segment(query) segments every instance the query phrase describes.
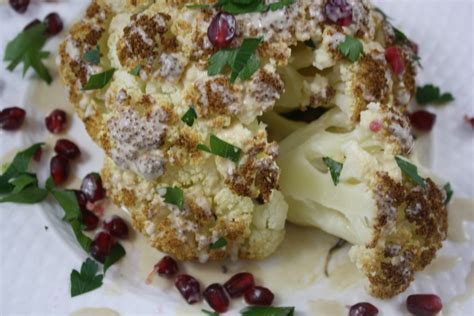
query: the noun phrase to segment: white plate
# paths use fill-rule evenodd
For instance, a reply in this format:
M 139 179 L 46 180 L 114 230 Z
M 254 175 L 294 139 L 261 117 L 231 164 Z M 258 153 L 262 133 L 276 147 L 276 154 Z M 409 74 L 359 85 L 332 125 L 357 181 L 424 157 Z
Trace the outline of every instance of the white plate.
M 135 234 L 130 242 L 126 242 L 127 256 L 107 274 L 104 286 L 99 290 L 71 299 L 69 295 L 69 274 L 73 268 L 78 269 L 85 256 L 75 241 L 68 227 L 61 220 L 61 211 L 50 202 L 26 207 L 0 203 L 0 314 L 5 315 L 27 314 L 36 315 L 66 315 L 79 310 L 90 316 L 95 312 L 102 316 L 114 311 L 122 315 L 201 315 L 201 305 L 187 307 L 170 282 L 157 277 L 151 285 L 146 285 L 143 280 L 162 254 L 147 246 L 143 238 Z M 474 308 L 474 241 L 467 236 L 474 234 L 474 203 L 458 200 L 451 206 L 449 238 L 435 262 L 425 271 L 417 275 L 417 279 L 406 292 L 388 301 L 375 300 L 364 291 L 364 280 L 349 262 L 345 254 L 347 248 L 338 252 L 330 266 L 330 278 L 325 278 L 322 269 L 324 254 L 335 238 L 314 230 L 288 226 L 287 239 L 274 256 L 262 262 L 217 263 L 204 265 L 187 263 L 183 265 L 186 271 L 197 277 L 205 284 L 225 281 L 234 271 L 249 270 L 257 274 L 257 281 L 271 288 L 276 294 L 276 305 L 295 305 L 299 315 L 347 315 L 346 305 L 361 301 L 370 301 L 380 308 L 381 315 L 398 315 L 407 313 L 404 304 L 406 296 L 413 293 L 430 292 L 440 294 L 445 304 L 443 315 L 472 315 Z M 474 55 L 473 1 L 398 0 L 377 2 L 407 34 L 417 40 L 420 45 L 423 68 L 419 77 L 419 84 L 433 83 L 454 94 L 456 101 L 447 107 L 429 109 L 439 114 L 433 133 L 432 166 L 435 171 L 453 184 L 456 196 L 474 197 L 474 131 L 462 121 L 464 114 L 474 115 L 473 93 Z M 16 151 L 34 142 L 46 140 L 49 145 L 39 168 L 44 179 L 55 138 L 46 132 L 43 125 L 44 116 L 56 107 L 63 108 L 72 113 L 58 78 L 50 88 L 37 80 L 21 80 L 20 69 L 14 73 L 4 71 L 6 65 L 2 63 L 0 77 L 0 106 L 19 105 L 25 107 L 29 114 L 24 132 L 10 133 L 0 132 L 0 150 L 2 162 L 9 161 Z M 0 6 L 0 51 L 3 52 L 6 44 L 25 24 L 35 17 L 41 18 L 51 11 L 58 11 L 69 26 L 81 13 L 87 1 L 73 1 L 50 4 L 33 4 L 25 15 L 18 15 L 6 6 Z M 101 169 L 102 157 L 100 149 L 92 143 L 78 119 L 74 116 L 66 137 L 75 140 L 83 151 L 83 156 L 73 171 L 77 178 L 70 182 L 71 187 L 77 187 L 82 176 L 88 172 Z M 234 300 L 229 315 L 236 314 L 243 304 Z M 50 50 L 54 52 L 60 37 L 48 43 Z M 429 145 L 421 150 L 426 162 L 427 153 Z M 228 274 L 222 272 L 223 263 L 228 268 Z M 53 68 L 54 60 L 52 56 L 49 68 Z M 424 144 L 429 144 L 429 139 L 423 139 Z M 118 211 L 111 206 L 109 212 Z

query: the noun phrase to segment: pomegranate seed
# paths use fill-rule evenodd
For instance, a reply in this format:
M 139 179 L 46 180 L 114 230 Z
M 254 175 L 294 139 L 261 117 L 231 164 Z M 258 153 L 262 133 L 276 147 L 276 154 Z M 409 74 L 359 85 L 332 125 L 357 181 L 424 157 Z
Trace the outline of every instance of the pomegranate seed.
M 12 8 L 17 12 L 20 13 L 25 13 L 30 3 L 30 0 L 9 0 L 9 3 Z
M 56 142 L 54 149 L 57 154 L 62 156 L 70 160 L 73 160 L 79 157 L 81 153 L 77 145 L 71 141 L 70 141 L 66 139 L 61 139 Z
M 378 309 L 373 305 L 367 302 L 361 302 L 351 306 L 349 313 L 349 316 L 374 316 L 378 315 Z
M 41 160 L 42 152 L 42 148 L 40 147 L 38 147 L 33 156 L 33 160 L 36 160 L 34 161 L 39 162 Z
M 62 20 L 58 14 L 56 13 L 50 13 L 45 17 L 44 22 L 44 23 L 46 27 L 45 33 L 49 36 L 53 36 L 59 33 L 63 30 L 63 24 Z
M 432 294 L 420 294 L 416 295 L 412 295 L 408 296 L 406 303 L 407 304 L 407 308 L 409 312 L 415 315 L 422 316 L 430 316 L 438 314 L 442 309 L 443 307 L 441 299 L 436 295 Z
M 67 179 L 69 174 L 69 162 L 66 158 L 57 155 L 52 158 L 50 162 L 50 171 L 52 179 L 55 185 L 60 185 L 64 183 Z
M 432 113 L 423 110 L 419 110 L 409 114 L 410 121 L 413 127 L 420 131 L 427 132 L 431 131 L 433 127 L 436 120 L 436 115 Z
M 182 275 L 178 275 L 175 281 L 175 285 L 181 294 L 188 304 L 192 304 L 197 302 L 201 300 L 200 284 L 196 279 L 189 275 L 185 274 L 180 274 Z
M 228 47 L 234 38 L 236 34 L 236 21 L 234 16 L 230 14 L 222 12 L 218 12 L 212 20 L 208 28 L 208 37 L 213 46 L 220 49 L 223 48 Z
M 105 197 L 105 190 L 102 184 L 101 176 L 97 173 L 91 173 L 87 175 L 86 175 L 81 184 L 81 190 L 86 196 L 88 200 L 88 201 L 93 203 L 102 199 Z
M 178 265 L 177 263 L 173 258 L 169 256 L 165 256 L 155 265 L 155 269 L 157 273 L 161 276 L 166 277 L 171 277 L 175 275 L 178 271 Z
M 104 263 L 106 258 L 110 253 L 113 246 L 114 246 L 115 242 L 110 234 L 106 232 L 99 232 L 95 237 L 91 244 L 90 249 L 90 253 L 93 258 L 102 263 Z
M 391 47 L 386 48 L 385 53 L 385 58 L 386 60 L 390 65 L 393 71 L 396 75 L 400 75 L 404 72 L 405 68 L 404 62 L 399 48 L 395 46 Z
M 29 29 L 41 23 L 42 22 L 38 19 L 35 19 L 32 21 L 24 27 L 23 31 L 24 29 L 24 31 Z
M 225 313 L 228 309 L 230 303 L 229 299 L 226 294 L 223 286 L 217 283 L 215 283 L 210 285 L 204 290 L 203 295 L 206 301 L 209 305 L 211 307 L 217 312 L 221 313 Z
M 55 109 L 50 115 L 45 118 L 45 123 L 48 130 L 52 133 L 59 133 L 63 130 L 67 120 L 66 114 L 63 110 Z
M 114 237 L 123 239 L 127 237 L 128 235 L 128 227 L 126 223 L 121 217 L 117 216 L 113 216 L 109 221 L 105 222 L 103 226 L 105 230 L 109 232 Z
M 265 306 L 270 306 L 272 303 L 274 299 L 274 294 L 267 288 L 259 286 L 257 286 L 250 289 L 245 292 L 244 297 L 245 301 L 250 305 Z
M 465 114 L 464 119 L 466 122 L 466 123 L 470 124 L 473 129 L 474 127 L 474 117 L 469 117 L 467 114 L 466 116 Z
M 26 114 L 25 110 L 22 109 L 17 107 L 9 107 L 11 108 L 6 108 L 1 111 L 0 114 L 0 128 L 1 128 L 5 130 L 16 130 L 20 128 L 24 121 Z
M 380 121 L 376 120 L 372 121 L 369 125 L 369 129 L 373 132 L 376 133 L 380 131 L 382 127 L 382 125 Z
M 94 230 L 98 227 L 99 219 L 94 213 L 88 210 L 81 210 L 81 215 L 82 222 L 85 226 L 85 230 L 88 231 Z
M 78 190 L 74 190 L 79 206 L 80 209 L 83 210 L 87 210 L 87 206 L 86 208 L 87 202 L 87 198 L 85 194 L 82 191 Z
M 327 0 L 324 8 L 324 12 L 326 19 L 333 23 L 335 23 L 341 26 L 349 26 L 352 22 L 352 7 L 348 4 L 346 0 Z
M 255 285 L 253 276 L 251 273 L 243 272 L 244 273 L 239 273 L 230 278 L 224 285 L 224 287 L 231 298 L 241 297 L 247 290 L 251 288 Z

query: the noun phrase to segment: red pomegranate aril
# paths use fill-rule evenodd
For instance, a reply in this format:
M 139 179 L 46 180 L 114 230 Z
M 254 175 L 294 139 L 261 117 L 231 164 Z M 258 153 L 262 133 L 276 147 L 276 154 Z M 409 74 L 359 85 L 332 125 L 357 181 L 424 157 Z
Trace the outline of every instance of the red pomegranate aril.
M 56 143 L 54 149 L 57 154 L 62 156 L 70 160 L 73 160 L 79 157 L 81 153 L 80 150 L 76 144 L 66 139 L 59 139 Z
M 57 109 L 50 114 L 50 115 L 45 118 L 45 123 L 47 128 L 50 132 L 55 134 L 58 133 L 62 132 L 67 121 L 67 117 L 65 112 L 61 110 Z
M 349 311 L 349 316 L 374 316 L 378 315 L 379 312 L 377 308 L 373 305 L 367 302 L 362 302 L 356 304 L 352 306 L 351 307 Z
M 95 230 L 98 226 L 99 222 L 99 218 L 92 212 L 88 210 L 81 210 L 81 215 L 82 223 L 84 224 L 85 228 L 86 231 L 90 231 Z
M 85 176 L 81 184 L 81 190 L 86 196 L 89 202 L 93 203 L 102 199 L 105 198 L 105 192 L 100 175 L 97 173 L 91 173 Z
M 25 110 L 22 109 L 17 107 L 10 107 L 3 109 L 0 113 L 0 128 L 5 130 L 9 130 L 11 131 L 19 129 L 22 125 L 24 121 L 26 114 Z
M 221 49 L 229 46 L 235 37 L 236 33 L 236 21 L 234 16 L 230 14 L 223 12 L 218 12 L 214 17 L 209 25 L 207 34 L 210 41 L 214 47 Z
M 228 297 L 223 286 L 217 283 L 215 283 L 210 285 L 204 290 L 203 294 L 204 298 L 211 308 L 212 308 L 217 312 L 221 313 L 225 313 L 228 309 L 230 302 Z
M 53 181 L 55 185 L 60 185 L 64 183 L 67 179 L 69 174 L 69 161 L 65 158 L 61 156 L 56 155 L 51 159 L 50 166 L 50 173 Z
M 95 237 L 91 244 L 90 249 L 90 253 L 93 258 L 102 263 L 104 263 L 106 258 L 110 253 L 113 246 L 114 246 L 115 242 L 113 238 L 109 233 L 105 232 L 99 232 Z
M 437 314 L 441 311 L 443 307 L 441 299 L 437 295 L 431 294 L 418 294 L 414 295 L 409 295 L 406 302 L 408 311 L 413 314 L 419 316 L 432 316 Z
M 418 130 L 420 131 L 427 132 L 431 131 L 435 123 L 436 119 L 436 115 L 427 111 L 423 110 L 419 110 L 409 114 L 410 121 L 413 127 Z
M 225 283 L 224 282 L 224 287 L 231 298 L 235 298 L 240 297 L 249 289 L 255 286 L 254 278 L 252 274 L 247 272 L 243 272 L 237 274 L 233 276 Z
M 25 13 L 30 3 L 30 0 L 9 0 L 9 3 L 12 8 L 17 12 L 20 13 Z
M 121 217 L 117 216 L 113 216 L 110 220 L 106 221 L 103 226 L 106 231 L 107 231 L 113 236 L 117 238 L 123 239 L 127 237 L 128 237 L 128 226 L 124 220 Z
M 474 128 L 474 117 L 470 117 L 467 115 L 465 115 L 464 118 L 465 122 L 471 125 L 472 128 Z
M 63 30 L 63 24 L 62 20 L 58 14 L 54 12 L 47 15 L 44 20 L 44 23 L 46 27 L 45 33 L 49 36 L 53 36 L 59 33 Z
M 353 15 L 352 12 L 352 8 L 350 4 L 348 4 L 346 0 L 327 0 L 324 6 L 324 12 L 326 19 L 333 23 L 335 23 L 341 26 L 349 26 L 352 22 Z
M 35 19 L 32 21 L 24 27 L 23 31 L 24 29 L 24 31 L 29 29 L 41 23 L 42 22 L 38 19 Z
M 165 256 L 155 265 L 155 269 L 157 273 L 161 276 L 166 277 L 173 277 L 178 271 L 178 265 L 176 261 L 171 257 L 169 256 Z
M 200 285 L 198 281 L 193 277 L 186 274 L 182 274 L 177 276 L 175 280 L 175 285 L 176 287 L 188 304 L 193 304 L 200 301 L 201 299 Z
M 259 286 L 255 286 L 245 292 L 244 297 L 245 301 L 250 305 L 263 306 L 270 306 L 272 303 L 274 299 L 274 294 L 267 288 Z
M 390 47 L 386 48 L 385 53 L 385 57 L 386 61 L 391 65 L 392 70 L 396 75 L 400 75 L 405 71 L 405 67 L 401 52 L 399 47 L 393 46 L 394 47 Z
M 376 120 L 372 121 L 369 125 L 369 129 L 373 132 L 376 133 L 380 131 L 382 127 L 382 123 L 380 122 L 381 121 Z
M 39 162 L 41 160 L 42 154 L 42 148 L 40 147 L 38 147 L 33 156 L 33 160 L 37 162 Z
M 74 190 L 79 206 L 80 209 L 83 210 L 87 210 L 87 198 L 85 194 L 82 191 L 78 190 Z

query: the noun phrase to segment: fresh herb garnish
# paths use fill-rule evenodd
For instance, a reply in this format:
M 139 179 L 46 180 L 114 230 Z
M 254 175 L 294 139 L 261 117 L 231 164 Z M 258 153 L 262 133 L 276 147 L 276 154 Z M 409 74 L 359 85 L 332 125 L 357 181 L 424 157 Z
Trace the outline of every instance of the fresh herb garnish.
M 44 189 L 39 188 L 36 181 L 35 183 L 28 186 L 17 192 L 13 192 L 2 197 L 0 197 L 0 203 L 9 202 L 21 204 L 33 204 L 38 203 L 44 200 L 48 196 L 48 191 Z
M 314 49 L 316 48 L 316 45 L 312 39 L 311 39 L 304 41 L 304 44 L 308 47 Z
M 104 262 L 104 275 L 109 268 L 111 266 L 127 254 L 124 248 L 118 243 L 116 243 L 112 248 L 110 253 L 106 258 Z
M 83 250 L 87 253 L 89 253 L 90 247 L 92 241 L 88 236 L 83 233 L 83 225 L 78 218 L 73 220 L 69 221 L 69 225 L 70 224 L 77 241 Z
M 159 194 L 164 198 L 164 202 L 170 204 L 177 206 L 180 210 L 183 210 L 184 202 L 184 193 L 182 189 L 178 187 L 166 187 L 168 188 L 164 188 L 158 189 Z
M 215 250 L 215 249 L 219 249 L 225 247 L 227 245 L 227 241 L 224 237 L 220 237 L 218 240 L 213 243 L 210 244 L 209 248 Z
M 293 307 L 247 307 L 240 311 L 241 315 L 246 316 L 293 316 L 295 308 Z
M 362 53 L 363 53 L 363 46 L 361 41 L 354 37 L 350 35 L 346 35 L 344 42 L 343 42 L 337 46 L 338 50 L 350 61 L 353 63 L 357 61 Z
M 416 184 L 419 185 L 424 188 L 426 185 L 425 180 L 421 177 L 419 175 L 417 166 L 405 160 L 398 156 L 394 156 L 397 164 L 403 173 L 404 174 Z
M 44 24 L 41 23 L 19 33 L 13 40 L 8 43 L 5 50 L 4 61 L 10 62 L 7 68 L 9 71 L 13 71 L 17 66 L 18 64 L 23 63 L 23 77 L 31 66 L 38 76 L 43 80 L 49 84 L 52 82 L 52 78 L 42 60 L 49 56 L 49 52 L 41 51 L 47 39 L 45 32 L 46 28 Z
M 243 81 L 250 79 L 253 74 L 257 71 L 261 63 L 255 53 L 258 46 L 261 42 L 263 38 L 247 38 L 243 40 L 241 47 L 230 49 L 223 49 L 217 52 L 209 58 L 208 65 L 208 75 L 213 76 L 222 73 L 226 65 L 231 67 L 230 80 L 233 84 L 238 77 Z
M 451 93 L 441 93 L 440 88 L 431 84 L 428 84 L 421 87 L 417 87 L 416 94 L 416 100 L 419 105 L 425 105 L 429 103 L 436 104 L 441 104 L 453 101 L 455 99 Z
M 24 173 L 15 178 L 14 178 L 9 181 L 14 187 L 11 193 L 18 193 L 22 191 L 23 189 L 32 184 L 37 184 L 38 182 L 37 178 L 35 174 L 25 173 Z
M 443 187 L 443 190 L 444 188 L 446 194 L 446 198 L 444 202 L 445 205 L 449 204 L 450 201 L 454 193 L 452 189 L 451 185 L 448 181 Z
M 100 50 L 100 46 L 98 45 L 97 47 L 88 51 L 84 54 L 84 60 L 90 64 L 94 65 L 98 65 L 100 62 L 101 55 Z
M 71 298 L 94 290 L 98 288 L 102 285 L 103 277 L 105 277 L 101 274 L 97 274 L 98 270 L 98 264 L 91 259 L 87 258 L 85 262 L 82 264 L 80 273 L 75 270 L 72 271 L 70 276 L 71 288 Z
M 242 151 L 241 149 L 226 142 L 220 139 L 214 135 L 210 135 L 210 148 L 205 145 L 201 144 L 197 144 L 197 149 L 203 151 L 225 158 L 230 160 L 234 162 L 238 162 L 240 158 Z
M 330 172 L 332 180 L 336 187 L 339 182 L 339 180 L 340 174 L 343 168 L 343 164 L 332 159 L 328 157 L 323 157 L 323 161 L 328 168 Z
M 139 75 L 142 68 L 142 66 L 140 65 L 138 65 L 134 67 L 130 72 L 131 75 L 137 76 Z
M 101 89 L 107 85 L 112 78 L 115 71 L 116 70 L 112 68 L 104 72 L 92 75 L 88 80 L 86 84 L 83 88 L 84 91 Z
M 194 123 L 195 119 L 197 119 L 197 114 L 193 107 L 190 107 L 187 112 L 183 115 L 181 119 L 184 123 L 190 127 L 192 127 Z
M 225 12 L 236 15 L 240 14 L 256 12 L 265 12 L 269 10 L 274 11 L 282 9 L 294 3 L 296 0 L 282 0 L 269 4 L 265 4 L 265 0 L 218 0 L 218 2 L 213 5 L 205 5 L 195 4 L 187 5 L 187 8 L 192 9 L 203 9 L 218 8 Z
M 210 316 L 219 316 L 219 313 L 215 312 L 207 311 L 209 310 L 202 309 L 201 311 L 206 314 Z

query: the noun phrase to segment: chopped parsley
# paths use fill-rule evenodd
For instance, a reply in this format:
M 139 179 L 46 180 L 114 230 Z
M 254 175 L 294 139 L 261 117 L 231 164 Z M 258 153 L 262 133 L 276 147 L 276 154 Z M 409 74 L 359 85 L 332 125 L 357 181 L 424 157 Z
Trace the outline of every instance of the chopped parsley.
M 48 84 L 52 83 L 52 78 L 48 70 L 42 60 L 49 57 L 49 52 L 43 51 L 42 49 L 47 40 L 45 33 L 46 28 L 44 24 L 41 23 L 21 32 L 12 40 L 6 46 L 4 57 L 4 61 L 10 62 L 7 67 L 8 71 L 12 71 L 21 63 L 23 63 L 23 77 L 31 66 L 38 76 Z
M 139 76 L 140 72 L 142 68 L 142 66 L 140 65 L 138 65 L 134 67 L 130 72 L 131 75 L 135 76 Z
M 233 84 L 238 77 L 243 81 L 250 79 L 253 74 L 260 68 L 260 61 L 255 53 L 258 46 L 261 42 L 263 38 L 245 38 L 240 47 L 236 48 L 223 49 L 217 52 L 208 59 L 208 75 L 213 76 L 222 73 L 227 65 L 231 68 L 230 80 Z
M 265 4 L 265 0 L 218 0 L 218 2 L 213 5 L 205 5 L 195 4 L 187 5 L 187 8 L 192 9 L 204 9 L 217 8 L 225 12 L 236 15 L 240 14 L 256 12 L 276 11 L 284 8 L 294 3 L 296 0 L 282 0 L 269 4 Z
M 71 298 L 94 290 L 100 287 L 103 283 L 103 279 L 104 275 L 100 274 L 97 274 L 98 270 L 98 264 L 89 258 L 88 257 L 81 267 L 81 271 L 73 270 L 70 275 L 71 291 Z
M 323 157 L 323 161 L 328 168 L 330 172 L 332 180 L 336 187 L 339 182 L 339 180 L 340 174 L 343 168 L 343 164 L 332 159 L 328 157 Z
M 83 88 L 84 91 L 91 90 L 95 90 L 104 88 L 109 82 L 112 78 L 115 71 L 116 70 L 112 68 L 104 72 L 92 75 L 88 80 L 86 84 Z
M 424 188 L 426 185 L 425 181 L 420 175 L 419 177 L 417 166 L 405 160 L 398 156 L 396 156 L 395 159 L 397 164 L 401 170 L 403 174 L 404 174 L 414 183 Z
M 293 307 L 247 307 L 240 311 L 241 315 L 246 316 L 293 316 L 295 308 Z
M 344 42 L 343 42 L 337 46 L 338 50 L 350 61 L 353 63 L 357 61 L 362 53 L 363 53 L 363 46 L 361 41 L 354 37 L 350 35 L 346 35 Z
M 86 52 L 85 52 L 84 56 L 84 60 L 90 64 L 94 65 L 98 65 L 100 62 L 101 55 L 100 50 L 100 46 L 98 45 L 97 47 Z
M 226 142 L 220 139 L 214 135 L 210 135 L 210 148 L 205 145 L 201 144 L 197 144 L 197 149 L 203 151 L 219 156 L 223 158 L 228 159 L 234 162 L 239 162 L 242 151 L 241 149 Z
M 227 245 L 227 241 L 224 237 L 220 237 L 218 240 L 211 244 L 209 248 L 213 250 L 222 248 L 226 246 Z
M 441 94 L 440 88 L 431 84 L 426 85 L 417 87 L 416 92 L 416 100 L 419 105 L 425 105 L 429 103 L 436 104 L 443 104 L 449 102 L 454 101 L 454 98 L 452 94 L 447 92 Z
M 219 313 L 215 312 L 207 311 L 209 310 L 202 309 L 201 311 L 205 314 L 211 316 L 219 316 Z
M 187 112 L 183 115 L 181 119 L 184 123 L 190 127 L 192 127 L 194 123 L 195 119 L 197 119 L 197 114 L 193 107 L 190 107 Z
M 180 210 L 183 210 L 184 204 L 184 193 L 182 189 L 178 187 L 166 187 L 168 188 L 164 188 L 158 189 L 158 193 L 164 198 L 164 202 L 170 204 L 177 206 Z
M 444 188 L 446 194 L 446 198 L 444 202 L 445 205 L 449 204 L 450 201 L 454 193 L 452 189 L 451 185 L 448 181 L 443 187 L 443 190 Z

